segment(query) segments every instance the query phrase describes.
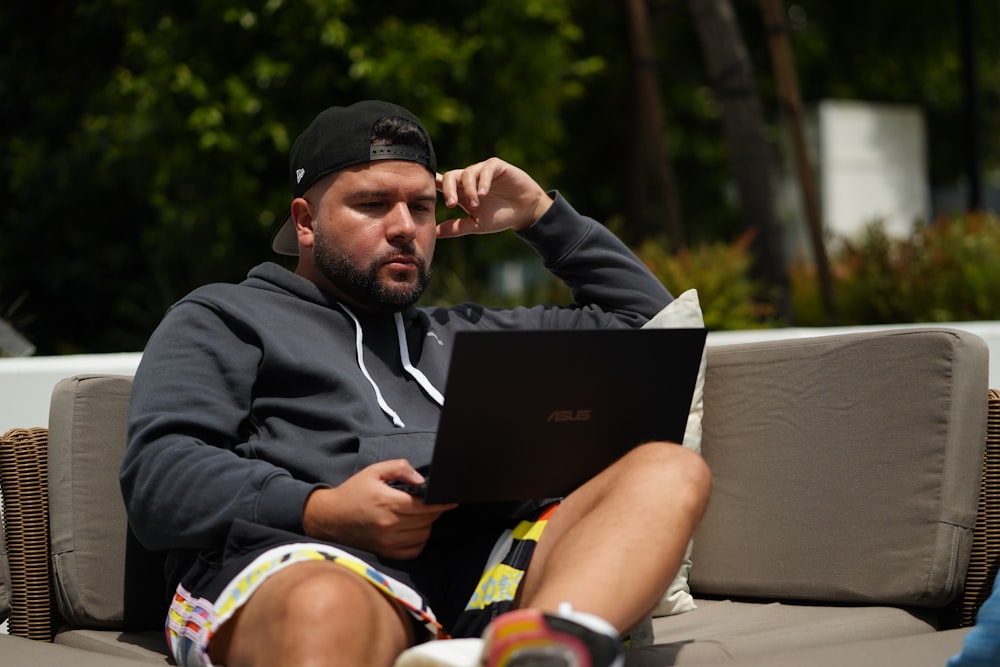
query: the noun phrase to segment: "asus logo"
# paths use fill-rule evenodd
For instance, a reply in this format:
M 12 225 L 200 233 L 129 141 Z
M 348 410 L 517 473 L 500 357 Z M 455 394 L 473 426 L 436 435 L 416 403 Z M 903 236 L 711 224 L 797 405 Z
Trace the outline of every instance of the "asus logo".
M 546 422 L 574 422 L 589 421 L 591 418 L 591 410 L 587 409 L 581 409 L 579 410 L 555 410 L 548 415 Z

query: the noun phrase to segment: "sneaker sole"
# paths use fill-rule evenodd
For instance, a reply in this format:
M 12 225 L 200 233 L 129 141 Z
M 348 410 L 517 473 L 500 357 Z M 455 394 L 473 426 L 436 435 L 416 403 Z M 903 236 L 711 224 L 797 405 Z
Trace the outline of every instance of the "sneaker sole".
M 479 667 L 481 660 L 483 640 L 478 638 L 452 639 L 431 641 L 411 648 L 401 654 L 394 663 L 394 667 Z

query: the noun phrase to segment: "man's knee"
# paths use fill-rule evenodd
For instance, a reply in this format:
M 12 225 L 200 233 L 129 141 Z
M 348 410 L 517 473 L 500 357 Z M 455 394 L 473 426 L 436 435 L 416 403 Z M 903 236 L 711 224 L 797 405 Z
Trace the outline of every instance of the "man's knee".
M 655 441 L 635 447 L 619 461 L 637 484 L 660 489 L 662 493 L 675 497 L 681 494 L 686 495 L 695 506 L 702 506 L 706 503 L 711 491 L 712 479 L 711 471 L 701 455 L 687 448 L 669 442 Z
M 305 624 L 309 624 L 337 619 L 344 623 L 358 622 L 371 628 L 376 616 L 384 612 L 388 605 L 387 600 L 374 586 L 343 566 L 327 561 L 316 561 L 309 563 L 303 563 L 293 566 L 297 571 L 283 582 L 282 590 L 275 591 L 281 615 Z
M 400 651 L 412 641 L 412 626 L 406 620 L 403 612 L 371 584 L 352 571 L 329 561 L 310 561 L 292 565 L 271 576 L 255 591 L 236 617 L 221 628 L 219 642 L 213 639 L 210 651 L 213 659 L 218 656 L 248 658 L 259 657 L 263 645 L 273 650 L 283 643 L 285 654 L 303 657 L 303 664 L 310 664 L 309 657 L 321 656 L 335 643 L 346 652 L 351 648 L 344 644 L 356 639 L 360 646 L 370 648 L 373 642 L 380 641 L 387 650 Z M 314 632 L 319 627 L 325 628 L 326 632 Z M 247 660 L 233 660 L 241 664 Z

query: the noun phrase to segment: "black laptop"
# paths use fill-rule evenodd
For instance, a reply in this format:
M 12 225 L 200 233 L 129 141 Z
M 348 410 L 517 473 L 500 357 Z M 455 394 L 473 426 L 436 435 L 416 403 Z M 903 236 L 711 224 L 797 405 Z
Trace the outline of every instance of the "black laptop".
M 564 496 L 638 444 L 652 440 L 682 442 L 706 337 L 706 329 L 650 329 L 616 329 L 459 332 L 455 339 L 432 463 L 426 487 L 417 491 L 428 503 L 524 500 Z

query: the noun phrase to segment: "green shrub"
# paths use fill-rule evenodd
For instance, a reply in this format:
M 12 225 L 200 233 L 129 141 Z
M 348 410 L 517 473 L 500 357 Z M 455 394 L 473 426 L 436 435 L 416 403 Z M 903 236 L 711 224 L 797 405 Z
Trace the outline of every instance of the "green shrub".
M 690 288 L 697 288 L 706 326 L 711 330 L 759 328 L 774 325 L 772 308 L 758 300 L 762 285 L 750 277 L 752 258 L 749 249 L 751 236 L 746 234 L 733 243 L 714 242 L 703 244 L 677 252 L 668 251 L 665 244 L 654 241 L 646 241 L 636 250 L 637 254 L 672 293 L 677 295 Z
M 1000 301 L 1000 221 L 994 214 L 972 214 L 937 220 L 930 224 L 918 224 L 909 238 L 890 238 L 881 222 L 871 223 L 857 239 L 840 239 L 833 245 L 830 261 L 834 284 L 835 322 L 843 325 L 918 322 L 968 321 L 995 319 Z M 797 325 L 823 325 L 814 269 L 800 265 L 792 268 L 793 304 Z

